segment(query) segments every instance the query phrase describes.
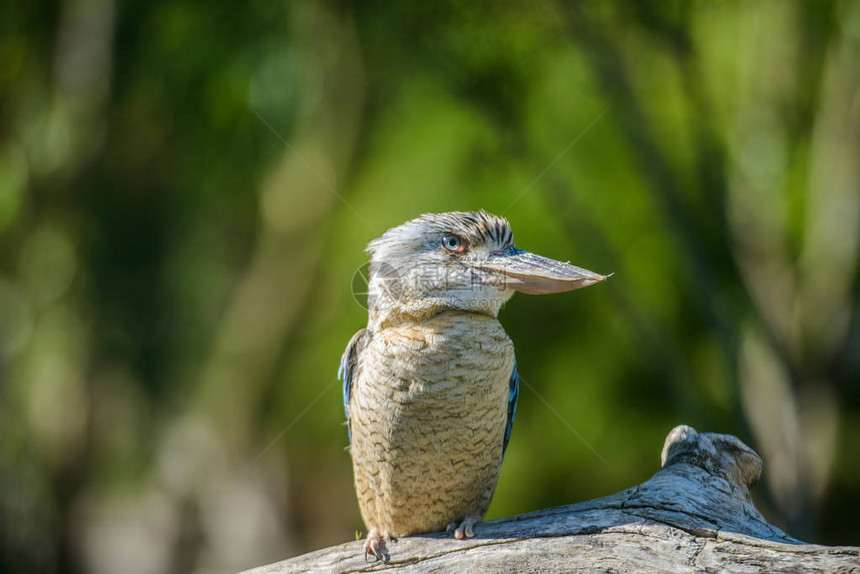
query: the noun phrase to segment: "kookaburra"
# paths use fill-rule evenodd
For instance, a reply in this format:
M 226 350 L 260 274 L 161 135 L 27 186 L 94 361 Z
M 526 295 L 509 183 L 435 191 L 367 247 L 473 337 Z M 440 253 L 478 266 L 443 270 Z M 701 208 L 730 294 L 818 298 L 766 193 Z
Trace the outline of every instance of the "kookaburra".
M 369 272 L 368 325 L 355 334 L 343 355 L 339 372 L 344 384 L 344 396 L 358 502 L 368 532 L 365 552 L 385 560 L 387 539 L 447 529 L 459 539 L 474 536 L 473 526 L 483 518 L 494 492 L 515 415 L 520 389 L 513 344 L 497 319 L 499 310 L 515 293 L 550 294 L 582 288 L 605 280 L 605 276 L 516 248 L 509 224 L 505 219 L 482 211 L 426 214 L 389 230 L 366 247 L 371 257 Z

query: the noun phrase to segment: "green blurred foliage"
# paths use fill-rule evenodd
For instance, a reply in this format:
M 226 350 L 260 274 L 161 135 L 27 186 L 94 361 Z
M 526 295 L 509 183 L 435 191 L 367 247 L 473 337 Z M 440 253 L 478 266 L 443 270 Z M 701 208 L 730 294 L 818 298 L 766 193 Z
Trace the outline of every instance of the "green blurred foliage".
M 603 286 L 552 297 L 516 296 L 499 317 L 515 342 L 523 385 L 518 415 L 489 519 L 597 497 L 643 481 L 656 470 L 663 438 L 676 423 L 737 435 L 760 452 L 766 465 L 756 501 L 772 522 L 811 542 L 858 544 L 852 527 L 860 507 L 860 335 L 858 263 L 860 236 L 860 12 L 857 2 L 611 2 L 381 3 L 250 2 L 221 5 L 193 1 L 42 0 L 0 7 L 0 569 L 11 572 L 229 572 L 350 539 L 362 528 L 355 501 L 336 367 L 345 344 L 367 318 L 350 289 L 367 241 L 419 213 L 483 208 L 509 217 L 520 247 L 615 275 Z

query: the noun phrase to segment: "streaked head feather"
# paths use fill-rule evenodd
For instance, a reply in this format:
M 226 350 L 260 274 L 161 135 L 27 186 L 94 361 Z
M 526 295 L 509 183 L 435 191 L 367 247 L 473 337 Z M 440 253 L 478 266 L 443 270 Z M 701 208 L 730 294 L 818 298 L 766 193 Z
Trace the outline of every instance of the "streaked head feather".
M 495 251 L 513 246 L 514 240 L 510 225 L 505 218 L 481 210 L 476 212 L 450 212 L 437 214 L 428 213 L 388 230 L 380 237 L 370 242 L 366 250 L 374 260 L 385 260 L 390 257 L 414 252 L 422 248 L 435 248 L 443 235 L 452 233 L 468 243 L 471 248 L 482 247 Z

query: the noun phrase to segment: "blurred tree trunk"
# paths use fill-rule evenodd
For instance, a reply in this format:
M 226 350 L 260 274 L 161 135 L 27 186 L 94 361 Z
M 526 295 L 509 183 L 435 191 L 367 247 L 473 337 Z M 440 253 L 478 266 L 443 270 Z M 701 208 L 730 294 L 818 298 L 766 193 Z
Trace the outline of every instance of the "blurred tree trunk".
M 216 333 L 214 343 L 200 375 L 199 387 L 188 411 L 174 427 L 178 443 L 194 451 L 200 446 L 184 438 L 189 420 L 219 444 L 203 462 L 211 474 L 206 481 L 215 485 L 215 493 L 181 492 L 206 513 L 208 507 L 217 507 L 220 497 L 251 488 L 265 511 L 241 523 L 231 516 L 227 524 L 205 524 L 201 560 L 224 566 L 297 544 L 293 533 L 283 530 L 282 518 L 294 512 L 284 494 L 289 471 L 282 452 L 276 447 L 266 455 L 270 460 L 259 462 L 260 447 L 273 437 L 259 438 L 264 400 L 271 384 L 280 379 L 274 368 L 305 307 L 324 257 L 325 235 L 320 232 L 340 202 L 349 204 L 338 189 L 338 176 L 347 172 L 362 119 L 364 98 L 361 54 L 350 11 L 317 4 L 295 4 L 294 36 L 308 81 L 299 85 L 298 124 L 287 134 L 254 109 L 254 128 L 283 143 L 282 157 L 272 165 L 259 190 L 259 224 L 256 245 L 243 276 L 239 280 Z M 259 532 L 257 539 L 232 531 L 230 525 L 244 532 Z M 242 549 L 237 543 L 244 540 L 249 545 Z

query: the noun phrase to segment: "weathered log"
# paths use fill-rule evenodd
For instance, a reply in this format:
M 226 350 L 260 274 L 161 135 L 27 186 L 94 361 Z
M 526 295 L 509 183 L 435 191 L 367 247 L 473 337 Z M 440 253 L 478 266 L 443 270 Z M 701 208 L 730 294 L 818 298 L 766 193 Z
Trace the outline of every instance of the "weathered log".
M 278 574 L 296 572 L 372 572 L 390 570 L 413 572 L 564 572 L 576 571 L 663 572 L 860 572 L 860 548 L 819 546 L 798 541 L 766 521 L 752 503 L 749 490 L 759 479 L 763 464 L 758 455 L 734 436 L 699 432 L 687 426 L 678 426 L 669 433 L 662 451 L 662 468 L 648 481 L 610 496 L 583 503 L 548 509 L 480 524 L 473 539 L 461 541 L 443 533 L 404 538 L 389 545 L 390 561 L 365 563 L 363 541 L 350 542 L 247 571 L 246 574 Z

